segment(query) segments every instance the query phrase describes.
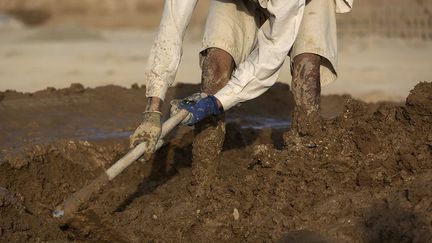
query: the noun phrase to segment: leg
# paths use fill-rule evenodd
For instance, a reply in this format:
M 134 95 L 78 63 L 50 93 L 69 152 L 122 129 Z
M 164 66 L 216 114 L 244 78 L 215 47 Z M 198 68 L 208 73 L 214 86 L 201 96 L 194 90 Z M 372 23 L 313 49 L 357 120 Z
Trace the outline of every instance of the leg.
M 210 94 L 214 94 L 226 85 L 232 74 L 234 67 L 245 60 L 254 47 L 256 43 L 257 28 L 261 23 L 262 16 L 257 16 L 254 14 L 258 4 L 252 4 L 246 0 L 227 0 L 219 1 L 211 1 L 211 3 L 203 39 L 203 50 L 201 53 L 202 83 L 202 91 Z M 193 147 L 193 156 L 192 171 L 197 187 L 197 196 L 205 196 L 210 190 L 215 178 L 218 165 L 219 156 L 224 142 L 225 134 L 225 125 L 223 117 L 221 118 L 210 118 L 202 122 L 195 127 L 195 137 Z
M 202 92 L 213 95 L 222 88 L 224 87 L 230 78 L 232 73 L 235 66 L 234 60 L 231 55 L 227 52 L 218 48 L 212 47 L 203 51 L 201 55 L 203 59 L 202 62 Z
M 293 128 L 302 136 L 309 135 L 313 135 L 320 130 L 320 91 L 321 93 L 320 74 L 321 58 L 318 54 L 305 53 L 299 55 L 294 58 L 293 67 L 293 71 L 292 90 L 294 98 L 296 104 L 293 116 Z
M 337 44 L 336 29 L 335 2 L 332 0 L 323 0 L 321 1 L 307 1 L 303 19 L 297 37 L 290 54 L 292 58 L 291 67 L 293 79 L 292 82 L 292 90 L 296 104 L 293 116 L 293 130 L 301 136 L 310 135 L 316 135 L 316 132 L 320 131 L 320 87 L 334 81 L 337 76 Z
M 218 165 L 218 158 L 223 146 L 225 135 L 225 126 L 224 117 L 215 118 L 212 117 L 196 125 L 195 132 L 195 137 L 193 145 L 193 156 L 192 171 L 197 188 L 197 196 L 202 196 L 210 190 L 211 184 L 215 177 Z M 228 81 L 235 66 L 234 61 L 230 54 L 219 48 L 208 48 L 202 52 L 202 91 L 208 94 L 214 94 L 224 86 Z

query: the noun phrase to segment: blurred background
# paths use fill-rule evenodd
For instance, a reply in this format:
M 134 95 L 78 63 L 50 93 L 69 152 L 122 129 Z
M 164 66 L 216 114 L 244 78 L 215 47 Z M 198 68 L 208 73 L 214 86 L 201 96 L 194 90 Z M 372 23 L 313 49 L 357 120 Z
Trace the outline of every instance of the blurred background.
M 159 21 L 163 6 L 162 0 L 35 0 L 0 0 L 0 91 L 11 89 L 19 91 L 31 92 L 49 87 L 62 88 L 74 83 L 81 83 L 88 88 L 110 84 L 114 84 L 129 87 L 135 83 L 140 85 L 144 84 L 143 73 L 148 55 Z M 391 101 L 402 101 L 414 85 L 421 81 L 432 81 L 432 0 L 356 0 L 352 13 L 338 15 L 339 57 L 339 80 L 323 88 L 323 94 L 349 94 L 357 98 L 370 102 L 386 100 Z M 185 39 L 183 59 L 175 82 L 199 83 L 200 75 L 198 56 L 202 34 L 210 0 L 200 0 Z M 289 83 L 291 78 L 287 61 L 279 81 Z

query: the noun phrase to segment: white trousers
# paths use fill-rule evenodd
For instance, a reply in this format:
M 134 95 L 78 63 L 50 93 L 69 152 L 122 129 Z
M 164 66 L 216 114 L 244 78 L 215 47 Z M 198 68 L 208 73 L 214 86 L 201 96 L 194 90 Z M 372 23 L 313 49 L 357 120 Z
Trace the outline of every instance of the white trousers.
M 206 24 L 203 40 L 203 50 L 214 47 L 222 49 L 229 53 L 233 58 L 236 64 L 243 62 L 256 46 L 258 29 L 262 26 L 266 28 L 265 20 L 266 18 L 266 12 L 264 3 L 260 5 L 249 0 L 213 0 L 211 4 Z M 337 41 L 335 7 L 336 9 L 334 0 L 312 0 L 307 2 L 303 18 L 298 35 L 289 55 L 291 59 L 291 64 L 295 56 L 304 53 L 312 53 L 322 56 L 323 60 L 320 68 L 321 80 L 321 84 L 325 85 L 334 81 L 337 76 Z

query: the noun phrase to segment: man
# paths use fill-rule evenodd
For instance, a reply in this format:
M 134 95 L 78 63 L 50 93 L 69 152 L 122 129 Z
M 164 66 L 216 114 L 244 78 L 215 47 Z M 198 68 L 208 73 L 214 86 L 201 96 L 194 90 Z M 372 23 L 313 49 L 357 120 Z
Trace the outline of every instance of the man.
M 352 6 L 352 0 L 335 0 L 313 0 L 307 2 L 306 9 L 304 0 L 237 0 L 213 0 L 207 21 L 203 44 L 204 49 L 201 53 L 202 81 L 202 91 L 210 96 L 203 98 L 199 98 L 192 102 L 178 104 L 181 108 L 186 109 L 192 113 L 184 122 L 190 125 L 209 117 L 197 125 L 197 134 L 194 144 L 194 159 L 195 173 L 205 173 L 197 176 L 199 183 L 205 183 L 206 178 L 211 176 L 208 171 L 214 171 L 216 157 L 221 149 L 223 142 L 220 138 L 225 132 L 223 121 L 211 116 L 220 114 L 222 110 L 227 110 L 239 103 L 252 99 L 262 94 L 275 83 L 284 60 L 291 50 L 293 78 L 293 90 L 297 105 L 295 114 L 299 117 L 304 111 L 307 125 L 314 123 L 319 113 L 320 76 L 330 77 L 323 82 L 332 81 L 331 77 L 335 78 L 336 48 L 336 33 L 334 15 L 335 11 L 348 11 Z M 146 79 L 148 80 L 147 93 L 148 101 L 143 123 L 137 129 L 131 139 L 132 146 L 140 142 L 147 142 L 152 149 L 160 134 L 160 109 L 166 90 L 173 81 L 180 60 L 182 41 L 186 27 L 189 22 L 196 0 L 172 0 L 166 2 L 159 32 L 151 52 Z M 153 150 L 145 152 L 146 157 L 151 156 Z M 268 20 L 269 26 L 261 26 Z M 300 122 L 294 122 L 299 129 Z
M 283 0 L 275 0 L 258 2 L 245 0 L 238 1 L 214 0 L 209 13 L 204 41 L 204 50 L 201 54 L 203 91 L 213 95 L 223 87 L 231 77 L 231 73 L 236 65 L 236 81 L 232 82 L 236 88 L 232 93 L 228 90 L 218 98 L 225 97 L 224 107 L 225 110 L 239 102 L 256 97 L 261 94 L 276 81 L 279 70 L 295 39 L 303 16 L 304 0 L 287 1 Z M 153 152 L 153 148 L 160 134 L 161 126 L 160 122 L 161 116 L 160 110 L 167 88 L 173 82 L 181 56 L 183 37 L 194 7 L 198 0 L 166 0 L 159 31 L 150 54 L 146 75 L 148 100 L 142 123 L 131 137 L 131 145 L 133 146 L 140 142 L 146 142 L 150 149 L 144 153 L 144 157 L 149 158 Z M 197 178 L 211 177 L 206 171 L 213 171 L 209 168 L 216 166 L 214 160 L 221 149 L 223 142 L 217 134 L 224 134 L 224 124 L 220 121 L 209 121 L 209 123 L 200 124 L 196 130 L 200 131 L 196 137 L 194 145 L 194 161 L 200 161 L 192 166 L 207 167 L 205 171 L 200 168 L 192 168 Z M 270 28 L 265 31 L 257 28 L 261 25 L 264 14 L 269 16 Z M 235 65 L 230 52 L 221 51 L 224 45 L 231 45 L 232 54 L 237 56 Z M 221 30 L 215 29 L 223 24 L 227 27 Z M 231 37 L 228 41 L 224 41 L 224 37 Z M 232 24 L 231 19 L 239 24 Z M 264 63 L 260 60 L 269 60 Z M 236 43 L 230 43 L 233 39 Z M 259 78 L 254 77 L 259 74 Z

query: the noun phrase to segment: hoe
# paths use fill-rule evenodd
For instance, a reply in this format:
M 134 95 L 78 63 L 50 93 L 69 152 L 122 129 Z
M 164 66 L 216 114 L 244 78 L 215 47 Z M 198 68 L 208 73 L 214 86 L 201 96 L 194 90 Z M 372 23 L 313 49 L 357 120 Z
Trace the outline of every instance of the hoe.
M 81 204 L 89 200 L 92 195 L 97 192 L 117 176 L 135 161 L 142 156 L 147 147 L 146 143 L 141 143 L 116 162 L 111 167 L 101 174 L 89 184 L 67 198 L 64 202 L 57 206 L 55 210 L 52 212 L 52 216 L 56 218 L 69 217 L 78 210 Z M 162 126 L 161 137 L 156 147 L 156 150 L 160 148 L 163 144 L 163 138 L 183 120 L 187 116 L 188 112 L 183 109 L 174 116 L 165 121 Z

